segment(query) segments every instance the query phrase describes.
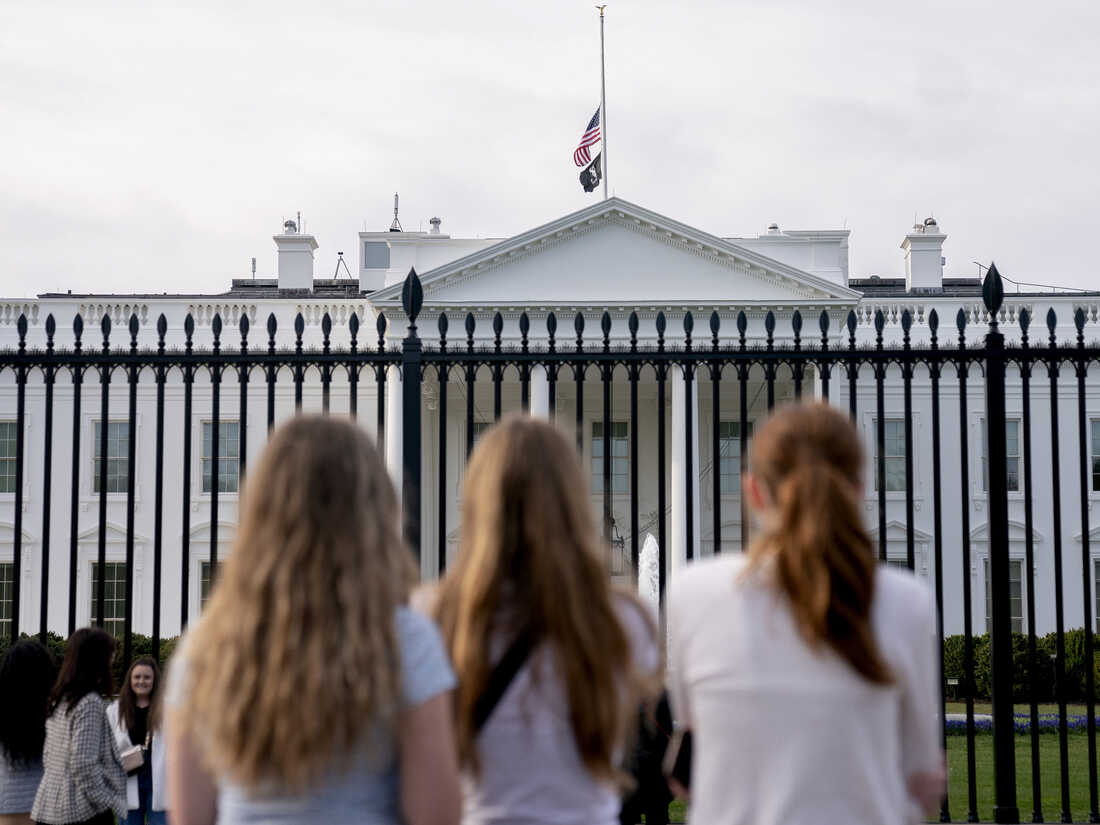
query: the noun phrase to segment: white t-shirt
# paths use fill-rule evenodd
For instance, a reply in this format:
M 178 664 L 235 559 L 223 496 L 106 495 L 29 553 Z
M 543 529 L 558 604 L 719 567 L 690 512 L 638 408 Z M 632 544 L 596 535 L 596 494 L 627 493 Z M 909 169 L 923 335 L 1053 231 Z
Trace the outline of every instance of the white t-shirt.
M 908 776 L 941 769 L 938 651 L 930 592 L 909 573 L 879 567 L 871 613 L 872 630 L 896 680 L 890 686 L 873 686 L 827 646 L 812 651 L 799 634 L 785 600 L 757 572 L 743 576 L 745 557 L 723 557 L 692 565 L 675 580 L 669 600 L 669 690 L 677 726 L 693 731 L 693 763 L 688 821 L 705 825 L 831 825 L 882 825 L 917 821 L 923 818 L 905 789 Z
M 598 782 L 588 772 L 575 746 L 564 685 L 556 675 L 554 661 L 546 644 L 533 650 L 531 657 L 515 677 L 479 734 L 477 744 L 481 770 L 479 779 L 465 774 L 463 825 L 544 825 L 617 825 L 620 806 L 620 791 L 611 784 Z M 658 666 L 659 653 L 649 625 L 634 603 L 623 600 L 619 613 L 630 640 L 635 666 L 644 672 L 654 673 Z M 503 636 L 494 640 L 492 649 L 494 662 L 502 656 L 509 640 Z M 532 677 L 532 666 L 537 668 L 537 679 Z

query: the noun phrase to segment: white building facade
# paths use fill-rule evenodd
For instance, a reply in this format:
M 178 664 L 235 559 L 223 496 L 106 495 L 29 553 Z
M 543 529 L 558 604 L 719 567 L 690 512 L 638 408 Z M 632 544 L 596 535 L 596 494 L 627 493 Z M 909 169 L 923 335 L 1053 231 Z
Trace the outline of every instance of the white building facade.
M 27 318 L 26 349 L 45 349 L 47 317 L 55 319 L 54 348 L 72 348 L 74 316 L 82 316 L 84 351 L 102 349 L 101 318 L 111 318 L 110 352 L 130 351 L 129 317 L 137 316 L 137 349 L 156 351 L 158 317 L 165 316 L 167 350 L 185 347 L 185 319 L 193 319 L 193 350 L 210 350 L 217 317 L 222 351 L 239 350 L 244 317 L 250 351 L 268 351 L 268 317 L 275 317 L 275 349 L 294 351 L 299 315 L 303 350 L 322 348 L 327 315 L 331 350 L 348 350 L 352 316 L 358 320 L 358 349 L 378 349 L 378 316 L 386 316 L 382 345 L 398 349 L 408 330 L 400 293 L 410 267 L 420 275 L 425 299 L 416 327 L 426 347 L 439 347 L 439 315 L 448 316 L 447 346 L 465 351 L 469 314 L 476 347 L 495 347 L 495 317 L 502 349 L 522 347 L 521 317 L 528 320 L 527 346 L 535 350 L 548 344 L 547 318 L 554 313 L 558 349 L 575 348 L 574 318 L 584 317 L 584 348 L 602 348 L 602 314 L 610 314 L 609 347 L 630 346 L 629 317 L 637 314 L 637 346 L 655 346 L 659 313 L 667 320 L 666 345 L 683 346 L 685 313 L 692 312 L 696 347 L 711 347 L 710 315 L 718 313 L 720 347 L 739 345 L 738 315 L 744 312 L 747 347 L 766 344 L 768 313 L 775 319 L 773 347 L 793 345 L 792 317 L 801 313 L 803 346 L 821 346 L 820 315 L 827 313 L 829 348 L 849 347 L 848 315 L 854 313 L 858 346 L 875 346 L 875 314 L 882 312 L 886 345 L 902 342 L 901 315 L 910 312 L 912 347 L 929 346 L 931 311 L 939 316 L 938 346 L 957 348 L 956 317 L 965 316 L 967 344 L 980 347 L 989 323 L 977 280 L 943 277 L 944 234 L 931 219 L 905 233 L 898 262 L 904 278 L 857 278 L 848 273 L 848 231 L 768 231 L 752 238 L 718 238 L 614 197 L 510 239 L 456 239 L 439 232 L 360 232 L 358 278 L 320 279 L 313 274 L 317 240 L 289 225 L 277 236 L 278 279 L 236 280 L 219 295 L 42 295 L 32 300 L 0 301 L 0 350 L 19 347 L 18 318 Z M 17 521 L 20 531 L 18 626 L 36 632 L 44 603 L 48 628 L 61 633 L 91 620 L 101 538 L 105 546 L 106 614 L 114 630 L 121 623 L 128 528 L 128 484 L 133 473 L 133 630 L 152 632 L 155 574 L 157 385 L 152 367 L 140 370 L 132 429 L 125 367 L 116 367 L 108 389 L 107 490 L 101 519 L 100 464 L 102 385 L 95 369 L 83 376 L 80 412 L 74 416 L 75 387 L 69 371 L 59 370 L 52 388 L 49 468 L 45 461 L 47 390 L 39 370 L 27 377 L 24 399 L 22 485 L 15 484 L 19 396 L 14 369 L 0 369 L 0 636 L 10 630 Z M 1014 629 L 1027 631 L 1030 605 L 1037 633 L 1054 630 L 1055 527 L 1060 527 L 1066 628 L 1083 625 L 1086 600 L 1095 618 L 1100 561 L 1100 515 L 1082 527 L 1100 493 L 1100 382 L 1085 380 L 1083 439 L 1079 424 L 1079 388 L 1071 367 L 1063 366 L 1055 384 L 1058 416 L 1051 419 L 1051 383 L 1046 370 L 1032 374 L 1030 397 L 1034 605 L 1027 604 L 1023 402 L 1019 370 L 1010 366 L 1008 382 L 1009 527 Z M 213 387 L 208 370 L 195 370 L 187 416 L 183 371 L 174 366 L 164 384 L 160 575 L 160 635 L 169 638 L 200 611 L 211 581 L 211 536 L 219 559 L 231 552 L 242 473 L 262 449 L 268 432 L 268 376 L 255 366 L 244 385 L 232 367 L 220 375 L 216 461 L 213 452 Z M 668 373 L 664 403 L 666 575 L 671 580 L 687 559 L 740 550 L 746 533 L 740 499 L 741 385 L 730 369 L 716 385 L 704 369 L 688 384 L 676 366 Z M 552 388 L 545 368 L 532 369 L 526 406 L 575 434 L 592 477 L 594 511 L 603 514 L 603 449 L 611 444 L 611 543 L 629 549 L 635 537 L 630 501 L 637 500 L 638 542 L 658 533 L 658 383 L 651 366 L 637 378 L 638 416 L 632 422 L 626 366 L 619 365 L 611 382 L 611 415 L 605 422 L 601 375 L 591 366 L 579 386 L 572 371 L 561 369 Z M 971 629 L 986 632 L 988 543 L 982 378 L 972 367 L 962 415 L 958 372 L 951 366 L 941 374 L 939 391 L 942 582 L 945 633 L 963 631 L 963 582 L 972 587 Z M 856 419 L 868 454 L 867 521 L 877 543 L 884 520 L 889 563 L 906 564 L 907 463 L 911 464 L 915 573 L 932 583 L 936 576 L 931 391 L 927 366 L 918 366 L 912 382 L 912 453 L 906 455 L 902 367 L 887 367 L 883 383 L 885 519 L 880 518 L 876 477 L 878 400 L 873 369 L 864 365 L 855 383 Z M 421 568 L 428 579 L 458 552 L 460 499 L 467 444 L 496 418 L 498 403 L 490 370 L 476 372 L 472 397 L 464 370 L 452 366 L 444 392 L 434 368 L 425 369 L 421 397 Z M 379 439 L 396 477 L 401 474 L 402 402 L 399 368 L 387 368 L 384 395 L 370 366 L 352 389 L 346 370 L 335 369 L 325 383 L 317 367 L 300 376 L 300 409 L 350 414 Z M 1008 340 L 1019 341 L 1021 309 L 1030 313 L 1032 344 L 1047 346 L 1047 310 L 1054 309 L 1058 342 L 1076 343 L 1075 311 L 1085 312 L 1084 338 L 1094 337 L 1100 293 L 1009 293 L 999 316 Z M 757 364 L 747 374 L 746 438 L 768 412 L 769 395 L 765 369 Z M 276 424 L 298 410 L 295 375 L 285 366 L 275 375 L 273 416 Z M 523 407 L 518 368 L 501 374 L 498 408 L 503 414 Z M 791 370 L 780 366 L 771 383 L 773 404 L 791 400 L 797 392 Z M 849 407 L 849 378 L 836 364 L 828 382 L 830 404 Z M 802 377 L 802 397 L 825 396 L 823 375 L 811 366 Z M 1058 435 L 1060 511 L 1053 506 L 1053 433 Z M 714 540 L 716 474 L 721 542 Z M 969 540 L 970 565 L 963 568 L 963 539 Z M 629 572 L 613 552 L 616 574 Z

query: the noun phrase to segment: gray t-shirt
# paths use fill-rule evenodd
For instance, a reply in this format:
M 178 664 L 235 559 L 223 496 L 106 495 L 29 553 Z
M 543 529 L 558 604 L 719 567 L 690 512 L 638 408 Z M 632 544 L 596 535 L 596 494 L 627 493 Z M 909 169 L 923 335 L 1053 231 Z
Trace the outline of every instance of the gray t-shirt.
M 218 825 L 249 825 L 255 823 L 324 823 L 328 825 L 400 825 L 399 780 L 396 747 L 392 731 L 378 727 L 372 730 L 366 741 L 329 772 L 325 780 L 306 792 L 293 795 L 247 789 L 228 781 L 218 781 Z M 401 686 L 403 707 L 414 707 L 455 686 L 455 678 L 438 631 L 429 619 L 407 607 L 400 607 L 395 614 L 396 635 L 401 659 Z M 170 705 L 178 705 L 186 689 L 188 665 L 184 648 L 173 663 L 166 698 Z

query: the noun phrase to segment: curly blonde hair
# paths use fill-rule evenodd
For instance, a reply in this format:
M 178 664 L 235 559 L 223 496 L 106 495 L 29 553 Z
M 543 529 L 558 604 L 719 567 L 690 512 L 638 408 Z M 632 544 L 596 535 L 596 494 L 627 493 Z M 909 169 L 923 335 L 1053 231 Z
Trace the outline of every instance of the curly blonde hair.
M 301 790 L 322 777 L 333 761 L 350 752 L 373 724 L 391 724 L 399 702 L 399 658 L 394 625 L 395 609 L 406 601 L 417 572 L 401 538 L 399 506 L 381 457 L 364 432 L 352 422 L 331 417 L 302 416 L 277 429 L 247 481 L 242 499 L 239 530 L 208 604 L 188 643 L 190 676 L 183 717 L 211 770 L 248 788 L 272 781 L 289 790 Z

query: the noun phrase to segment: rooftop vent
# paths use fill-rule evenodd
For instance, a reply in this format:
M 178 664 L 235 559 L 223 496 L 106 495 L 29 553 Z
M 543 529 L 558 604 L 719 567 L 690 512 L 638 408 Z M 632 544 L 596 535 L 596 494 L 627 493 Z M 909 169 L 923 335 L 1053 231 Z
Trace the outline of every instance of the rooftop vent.
M 777 235 L 781 234 L 777 223 L 773 222 L 768 225 L 767 229 L 768 235 Z
M 286 220 L 283 225 L 284 230 L 284 234 L 296 234 L 298 230 L 297 225 L 294 220 Z
M 430 233 L 436 235 L 440 234 L 440 228 L 442 221 L 442 219 L 438 217 L 432 217 L 429 221 L 431 228 Z

